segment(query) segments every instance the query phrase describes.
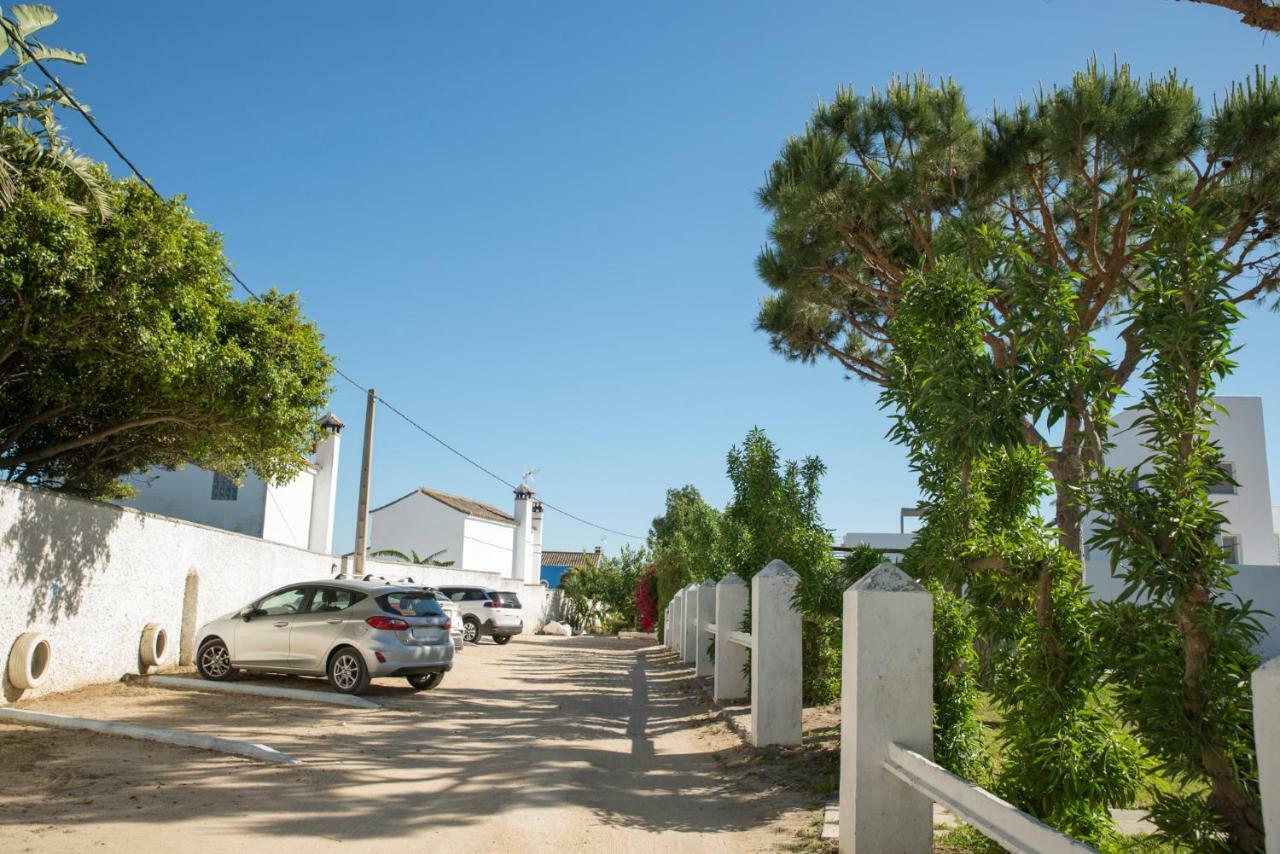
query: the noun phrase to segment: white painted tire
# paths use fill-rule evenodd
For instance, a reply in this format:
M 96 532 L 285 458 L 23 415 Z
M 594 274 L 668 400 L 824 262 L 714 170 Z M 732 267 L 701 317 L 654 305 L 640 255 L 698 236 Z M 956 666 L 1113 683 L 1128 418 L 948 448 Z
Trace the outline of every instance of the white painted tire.
M 167 632 L 159 623 L 150 623 L 145 626 L 140 639 L 139 656 L 144 668 L 157 667 L 160 663 L 167 650 Z
M 28 690 L 38 687 L 44 680 L 48 674 L 51 662 L 51 644 L 40 632 L 30 631 L 21 635 L 15 643 L 9 655 L 7 672 L 10 683 L 19 690 Z

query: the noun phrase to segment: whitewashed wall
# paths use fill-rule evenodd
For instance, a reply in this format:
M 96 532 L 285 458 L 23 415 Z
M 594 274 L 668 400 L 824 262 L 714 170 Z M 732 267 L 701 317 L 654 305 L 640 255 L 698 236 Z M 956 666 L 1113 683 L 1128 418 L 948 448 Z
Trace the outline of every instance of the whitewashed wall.
M 293 480 L 281 486 L 267 486 L 262 527 L 262 538 L 301 548 L 307 548 L 309 544 L 314 489 L 316 478 L 314 470 L 306 469 Z
M 512 577 L 514 527 L 509 524 L 466 516 L 463 528 L 464 539 L 460 564 L 470 569 L 499 573 L 508 577 Z
M 189 571 L 199 576 L 194 625 L 239 608 L 277 586 L 335 576 L 344 570 L 340 558 L 110 504 L 56 496 L 50 493 L 0 483 L 0 651 L 5 661 L 17 637 L 30 629 L 44 632 L 52 644 L 53 658 L 48 677 L 39 689 L 19 695 L 5 679 L 0 703 L 117 679 L 139 670 L 138 647 L 143 626 L 154 621 L 165 627 L 169 636 L 166 664 L 176 663 L 183 622 L 184 594 Z M 526 631 L 535 631 L 545 619 L 548 591 L 541 585 L 523 585 L 499 574 L 371 561 L 368 570 L 391 578 L 411 574 L 424 584 L 467 583 L 517 591 L 525 605 Z
M 375 509 L 370 514 L 369 550 L 397 549 L 407 553 L 415 549 L 422 557 L 446 549 L 442 559 L 454 561 L 457 566 L 462 564 L 464 544 L 464 514 L 416 491 L 391 503 Z
M 121 500 L 122 505 L 146 512 L 190 521 L 252 536 L 262 536 L 266 495 L 266 484 L 252 472 L 246 474 L 239 488 L 236 500 L 212 500 L 211 495 L 214 473 L 193 465 L 187 465 L 171 471 L 155 467 L 127 479 L 137 492 L 134 497 Z

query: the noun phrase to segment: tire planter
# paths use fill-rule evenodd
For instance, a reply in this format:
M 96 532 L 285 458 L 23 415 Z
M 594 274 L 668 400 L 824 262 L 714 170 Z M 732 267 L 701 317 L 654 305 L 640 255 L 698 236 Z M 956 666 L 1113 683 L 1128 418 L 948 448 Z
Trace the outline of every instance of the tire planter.
M 38 687 L 45 679 L 49 671 L 52 655 L 50 642 L 39 632 L 31 631 L 20 635 L 11 650 L 8 661 L 7 672 L 10 683 L 19 690 L 28 690 Z
M 141 636 L 139 650 L 139 657 L 144 669 L 158 666 L 167 650 L 167 632 L 159 623 L 150 623 L 145 626 Z

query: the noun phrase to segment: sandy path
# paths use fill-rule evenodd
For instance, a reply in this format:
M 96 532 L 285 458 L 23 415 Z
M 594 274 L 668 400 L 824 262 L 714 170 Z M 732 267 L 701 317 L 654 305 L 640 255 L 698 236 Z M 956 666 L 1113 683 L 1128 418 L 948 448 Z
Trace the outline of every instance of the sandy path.
M 105 851 L 255 852 L 304 843 L 306 854 L 352 849 L 361 842 L 405 842 L 407 852 L 678 851 L 768 851 L 794 840 L 793 831 L 808 818 L 796 797 L 730 778 L 714 754 L 737 747 L 736 737 L 709 723 L 667 654 L 653 647 L 610 639 L 519 638 L 503 649 L 489 642 L 467 649 L 439 689 L 414 695 L 401 680 L 379 680 L 371 696 L 387 708 L 373 713 L 299 702 L 110 685 L 24 703 L 25 708 L 107 718 L 261 741 L 304 760 L 302 766 L 280 768 L 193 750 L 113 738 L 0 724 L 0 849 L 6 852 Z M 319 689 L 315 680 L 266 680 Z

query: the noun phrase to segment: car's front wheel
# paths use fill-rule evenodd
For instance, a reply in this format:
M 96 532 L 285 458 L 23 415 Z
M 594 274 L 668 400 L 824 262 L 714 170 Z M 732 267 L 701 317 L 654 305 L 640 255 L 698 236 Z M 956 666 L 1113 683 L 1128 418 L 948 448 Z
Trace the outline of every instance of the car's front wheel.
M 409 675 L 407 679 L 411 686 L 417 691 L 429 690 L 439 685 L 443 678 L 443 673 L 437 672 L 435 673 Z
M 465 618 L 463 626 L 463 641 L 471 643 L 478 644 L 480 639 L 480 627 L 478 621 L 473 618 Z
M 505 645 L 511 640 L 511 636 L 507 635 L 495 635 L 493 638 L 494 642 L 499 645 Z
M 227 681 L 233 678 L 237 672 L 233 666 L 226 643 L 218 638 L 212 638 L 201 645 L 197 655 L 197 670 L 203 678 L 213 681 Z
M 359 652 L 349 647 L 343 647 L 332 656 L 328 668 L 328 680 L 340 692 L 348 694 L 360 694 L 366 690 L 371 680 L 367 665 Z

